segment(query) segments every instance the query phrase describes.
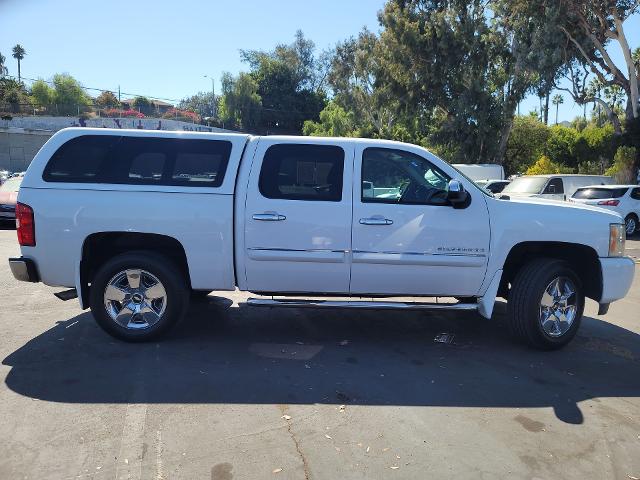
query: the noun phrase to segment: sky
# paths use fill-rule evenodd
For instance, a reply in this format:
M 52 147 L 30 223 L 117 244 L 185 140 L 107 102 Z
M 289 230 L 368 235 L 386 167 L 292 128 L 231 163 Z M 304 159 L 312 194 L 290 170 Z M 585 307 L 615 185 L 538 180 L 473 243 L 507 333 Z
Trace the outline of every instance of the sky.
M 278 43 L 291 43 L 297 29 L 302 29 L 306 37 L 314 41 L 319 51 L 332 47 L 338 42 L 355 35 L 365 26 L 376 33 L 380 30 L 376 14 L 384 5 L 384 0 L 273 0 L 268 2 L 253 0 L 222 1 L 112 0 L 105 2 L 94 2 L 83 0 L 0 0 L 0 52 L 5 56 L 10 75 L 17 75 L 17 63 L 11 56 L 11 48 L 18 42 L 26 49 L 27 54 L 21 65 L 22 77 L 48 80 L 56 73 L 69 73 L 87 87 L 123 92 L 121 98 L 142 95 L 175 101 L 200 91 L 211 91 L 211 77 L 219 94 L 221 72 L 228 71 L 234 74 L 248 68 L 240 60 L 239 49 L 257 49 L 270 50 Z M 561 92 L 566 102 L 559 109 L 559 121 L 570 120 L 582 113 L 582 107 L 574 104 L 567 93 Z M 624 23 L 631 48 L 640 47 L 640 14 Z M 520 111 L 523 115 L 538 107 L 538 97 L 530 96 L 521 103 Z M 616 48 L 610 48 L 615 62 L 623 68 L 621 52 Z M 550 111 L 550 122 L 555 121 L 555 109 Z

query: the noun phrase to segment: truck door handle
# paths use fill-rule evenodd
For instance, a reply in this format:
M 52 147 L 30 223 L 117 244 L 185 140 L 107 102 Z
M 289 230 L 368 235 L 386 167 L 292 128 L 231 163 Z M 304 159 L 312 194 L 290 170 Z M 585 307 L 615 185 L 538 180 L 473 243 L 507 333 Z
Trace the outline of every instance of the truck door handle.
M 286 220 L 286 216 L 278 214 L 279 213 L 273 212 L 267 212 L 263 213 L 253 214 L 252 218 L 255 220 L 260 221 L 282 221 Z
M 361 218 L 359 221 L 360 224 L 367 225 L 392 225 L 394 221 L 383 217 L 372 217 L 370 218 Z

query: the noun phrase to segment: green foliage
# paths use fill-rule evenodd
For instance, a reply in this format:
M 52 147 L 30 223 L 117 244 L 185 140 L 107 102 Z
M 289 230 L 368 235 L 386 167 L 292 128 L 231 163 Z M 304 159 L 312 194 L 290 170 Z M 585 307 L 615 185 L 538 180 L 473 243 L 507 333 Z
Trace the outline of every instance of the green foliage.
M 151 115 L 153 112 L 153 105 L 150 100 L 146 97 L 142 96 L 138 96 L 133 99 L 131 106 L 136 110 L 145 115 Z
M 103 91 L 95 100 L 96 105 L 101 108 L 116 108 L 120 106 L 120 103 L 114 93 L 110 91 Z
M 573 169 L 554 162 L 547 156 L 543 155 L 531 166 L 526 170 L 526 175 L 560 174 L 563 173 L 573 173 Z
M 196 113 L 201 117 L 216 117 L 214 110 L 216 107 L 219 99 L 214 96 L 213 92 L 197 92 L 199 93 L 183 99 L 179 102 L 178 107 L 179 110 L 190 111 Z
M 303 134 L 314 136 L 325 136 L 346 137 L 357 136 L 357 131 L 355 124 L 354 116 L 352 112 L 348 112 L 335 102 L 330 102 L 320 113 L 319 118 L 319 122 L 315 122 L 310 120 L 305 121 L 303 127 Z
M 517 116 L 514 120 L 513 127 L 508 141 L 504 165 L 508 174 L 512 174 L 525 171 L 531 165 L 543 154 L 545 146 L 550 135 L 549 128 L 536 117 L 528 116 Z
M 551 161 L 560 164 L 565 165 L 571 168 L 577 168 L 577 160 L 574 154 L 575 145 L 578 137 L 578 132 L 571 128 L 559 125 L 556 125 L 550 128 L 550 133 L 544 149 L 545 155 L 549 157 Z
M 261 96 L 257 93 L 258 85 L 251 75 L 244 73 L 240 73 L 236 78 L 228 73 L 224 73 L 222 79 L 222 88 L 223 94 L 219 104 L 219 116 L 225 127 L 233 129 L 241 129 L 251 131 L 255 131 L 260 125 L 262 109 L 262 101 Z
M 244 73 L 230 81 L 234 86 L 225 93 L 223 77 L 223 97 L 220 103 L 220 119 L 227 124 L 240 125 L 244 128 L 261 133 L 301 133 L 304 120 L 317 120 L 326 103 L 324 90 L 322 90 L 324 69 L 323 62 L 314 55 L 315 46 L 312 41 L 305 38 L 302 32 L 298 31 L 293 43 L 277 45 L 273 51 L 241 51 L 242 60 L 250 66 L 249 79 Z M 229 91 L 233 92 L 234 98 L 225 98 Z
M 617 146 L 618 140 L 615 135 L 613 126 L 609 124 L 601 127 L 592 124 L 587 126 L 578 133 L 573 149 L 573 152 L 577 163 L 592 162 L 603 164 L 609 163 L 613 157 Z
M 48 83 L 43 80 L 39 79 L 32 84 L 31 89 L 31 94 L 36 105 L 42 107 L 46 107 L 54 103 L 55 94 L 55 90 L 48 85 Z
M 85 92 L 79 82 L 69 74 L 55 74 L 52 80 L 54 91 L 53 103 L 56 103 L 57 112 L 62 115 L 77 115 L 79 110 L 81 112 L 87 111 L 91 104 L 91 100 Z
M 617 149 L 614 159 L 613 165 L 606 170 L 605 174 L 615 177 L 616 183 L 625 184 L 635 184 L 636 182 L 634 165 L 636 161 L 637 151 L 635 147 L 622 146 Z
M 0 78 L 0 110 L 7 111 L 14 113 L 23 113 L 31 111 L 31 99 L 22 82 L 17 81 L 11 78 L 6 77 L 4 78 Z

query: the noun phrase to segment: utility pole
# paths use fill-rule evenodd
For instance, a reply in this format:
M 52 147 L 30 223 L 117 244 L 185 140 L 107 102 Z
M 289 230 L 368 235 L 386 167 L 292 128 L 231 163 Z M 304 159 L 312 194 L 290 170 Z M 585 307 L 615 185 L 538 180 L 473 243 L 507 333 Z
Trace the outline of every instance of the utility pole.
M 212 118 L 216 118 L 217 117 L 216 112 L 215 89 L 214 78 L 213 76 L 204 75 L 205 78 L 209 78 L 211 79 L 212 87 Z

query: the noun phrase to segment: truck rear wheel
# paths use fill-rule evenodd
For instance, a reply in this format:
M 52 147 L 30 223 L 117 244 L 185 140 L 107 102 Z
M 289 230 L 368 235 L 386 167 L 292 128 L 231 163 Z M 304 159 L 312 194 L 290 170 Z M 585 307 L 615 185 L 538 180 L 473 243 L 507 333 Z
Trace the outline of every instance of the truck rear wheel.
M 561 348 L 572 340 L 580 325 L 584 307 L 584 292 L 580 279 L 566 262 L 557 259 L 541 258 L 527 263 L 517 274 L 513 280 L 508 302 L 508 314 L 511 333 L 518 339 L 537 349 L 548 350 Z
M 158 338 L 172 327 L 185 315 L 189 302 L 189 291 L 184 277 L 176 266 L 168 259 L 151 252 L 131 252 L 114 257 L 103 265 L 95 275 L 91 284 L 90 305 L 93 314 L 99 326 L 112 336 L 125 341 L 140 342 Z

